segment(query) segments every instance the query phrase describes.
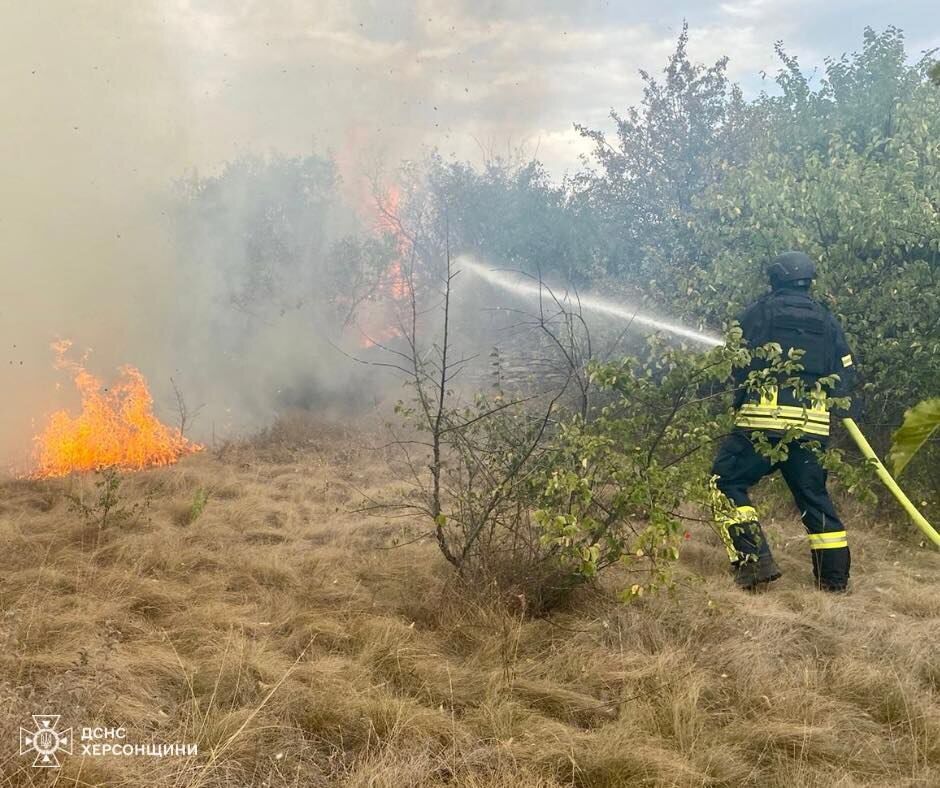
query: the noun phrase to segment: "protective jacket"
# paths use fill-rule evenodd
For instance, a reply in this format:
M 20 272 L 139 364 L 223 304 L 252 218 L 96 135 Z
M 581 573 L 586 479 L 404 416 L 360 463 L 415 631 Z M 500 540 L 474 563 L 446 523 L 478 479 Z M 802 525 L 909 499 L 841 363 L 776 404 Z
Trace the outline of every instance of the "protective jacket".
M 821 378 L 835 374 L 839 376 L 838 384 L 824 391 L 828 397 L 843 397 L 849 394 L 854 384 L 855 371 L 852 354 L 840 324 L 826 307 L 813 299 L 806 289 L 785 287 L 773 291 L 748 307 L 739 319 L 745 340 L 752 349 L 772 341 L 780 344 L 785 358 L 791 347 L 805 350 L 801 362 L 803 369 L 799 374 L 807 394 L 814 391 L 816 382 Z M 741 428 L 780 431 L 797 426 L 810 436 L 829 436 L 830 414 L 825 397 L 813 397 L 809 403 L 798 399 L 792 387 L 785 386 L 783 380 L 762 395 L 742 388 L 749 372 L 766 366 L 766 360 L 756 358 L 749 367 L 736 370 L 734 376 L 738 390 L 735 401 L 736 425 Z

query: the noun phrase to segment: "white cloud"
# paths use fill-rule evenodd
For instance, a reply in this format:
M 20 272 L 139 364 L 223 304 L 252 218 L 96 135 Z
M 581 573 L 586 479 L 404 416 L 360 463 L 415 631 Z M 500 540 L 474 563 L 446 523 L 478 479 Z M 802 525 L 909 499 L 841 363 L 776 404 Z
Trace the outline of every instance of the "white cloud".
M 880 19 L 876 0 L 837 0 L 823 5 L 811 0 L 728 0 L 712 3 L 671 0 L 648 4 L 530 0 L 508 3 L 493 0 L 181 0 L 154 2 L 138 5 L 136 36 L 149 37 L 174 61 L 175 80 L 161 85 L 161 74 L 148 74 L 148 83 L 164 94 L 179 89 L 179 116 L 186 119 L 187 147 L 179 169 L 192 164 L 211 167 L 230 157 L 234 150 L 308 151 L 312 140 L 329 147 L 344 146 L 352 135 L 394 155 L 410 154 L 429 144 L 457 150 L 470 137 L 567 135 L 574 122 L 602 126 L 610 108 L 622 108 L 641 99 L 640 67 L 657 75 L 672 49 L 683 17 L 690 18 L 692 59 L 708 63 L 729 54 L 729 74 L 756 89 L 760 70 L 776 71 L 772 42 L 780 38 L 809 68 L 830 51 L 841 52 L 845 29 L 867 14 Z M 563 145 L 542 148 L 556 169 L 576 164 Z M 936 16 L 923 15 L 917 41 L 938 40 Z M 108 13 L 97 20 L 108 33 Z

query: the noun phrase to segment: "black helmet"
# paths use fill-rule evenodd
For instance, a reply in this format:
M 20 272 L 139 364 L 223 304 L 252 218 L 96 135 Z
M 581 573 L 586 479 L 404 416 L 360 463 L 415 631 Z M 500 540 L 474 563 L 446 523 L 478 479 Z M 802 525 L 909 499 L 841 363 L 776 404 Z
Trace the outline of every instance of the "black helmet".
M 815 265 L 807 254 L 796 251 L 789 251 L 775 257 L 769 265 L 768 270 L 771 285 L 775 290 L 788 284 L 797 284 L 797 286 L 808 286 L 811 280 L 816 277 Z

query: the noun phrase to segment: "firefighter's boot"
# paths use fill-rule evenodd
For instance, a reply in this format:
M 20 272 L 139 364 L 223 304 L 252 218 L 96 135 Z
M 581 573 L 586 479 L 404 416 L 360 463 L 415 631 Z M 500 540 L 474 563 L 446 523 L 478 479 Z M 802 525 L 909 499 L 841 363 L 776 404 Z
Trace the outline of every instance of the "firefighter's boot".
M 771 554 L 758 555 L 756 560 L 743 560 L 736 563 L 733 568 L 735 583 L 744 590 L 756 590 L 783 576 Z
M 740 522 L 729 526 L 728 532 L 736 554 L 732 564 L 735 582 L 739 587 L 750 590 L 760 587 L 780 578 L 782 574 L 774 560 L 768 542 L 758 521 L 752 520 L 748 522 Z M 754 510 L 749 507 L 739 507 L 737 512 L 750 514 Z

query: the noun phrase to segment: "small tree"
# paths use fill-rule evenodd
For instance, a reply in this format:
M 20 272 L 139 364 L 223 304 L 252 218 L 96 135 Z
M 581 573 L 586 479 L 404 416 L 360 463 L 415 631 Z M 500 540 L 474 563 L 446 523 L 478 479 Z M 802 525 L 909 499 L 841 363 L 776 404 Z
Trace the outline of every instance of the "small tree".
M 397 405 L 396 411 L 410 435 L 396 435 L 393 443 L 401 449 L 411 482 L 409 495 L 392 505 L 396 509 L 421 513 L 433 523 L 434 535 L 442 554 L 464 580 L 477 585 L 494 585 L 502 595 L 522 596 L 530 608 L 541 609 L 553 599 L 557 587 L 556 568 L 551 558 L 555 550 L 542 542 L 538 526 L 532 518 L 537 489 L 531 482 L 544 457 L 558 403 L 568 388 L 571 375 L 551 391 L 512 399 L 500 388 L 487 394 L 479 393 L 467 403 L 453 390 L 453 381 L 471 359 L 457 354 L 451 338 L 452 300 L 457 272 L 450 255 L 449 236 L 445 228 L 444 265 L 438 290 L 423 294 L 416 283 L 415 268 L 419 245 L 415 243 L 406 273 L 408 313 L 401 317 L 401 339 L 405 350 L 382 346 L 392 360 L 384 364 L 404 374 L 411 397 Z M 437 309 L 424 310 L 421 301 L 438 296 Z M 423 343 L 425 334 L 436 338 L 428 346 Z M 388 503 L 374 502 L 380 508 L 388 508 Z

